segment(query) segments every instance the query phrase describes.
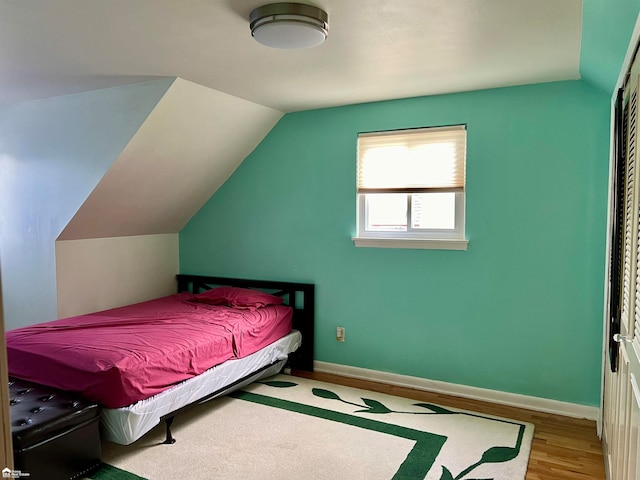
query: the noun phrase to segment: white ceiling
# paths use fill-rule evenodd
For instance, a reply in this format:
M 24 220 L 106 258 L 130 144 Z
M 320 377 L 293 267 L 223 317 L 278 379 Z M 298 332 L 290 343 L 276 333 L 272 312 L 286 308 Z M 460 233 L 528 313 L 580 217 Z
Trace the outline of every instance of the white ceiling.
M 251 10 L 268 2 L 263 0 L 0 0 L 0 105 L 142 81 L 161 76 L 176 76 L 260 104 L 287 112 L 329 106 L 541 82 L 579 78 L 582 0 L 317 0 L 306 2 L 324 8 L 329 14 L 329 39 L 320 47 L 298 51 L 269 49 L 252 40 L 247 22 Z

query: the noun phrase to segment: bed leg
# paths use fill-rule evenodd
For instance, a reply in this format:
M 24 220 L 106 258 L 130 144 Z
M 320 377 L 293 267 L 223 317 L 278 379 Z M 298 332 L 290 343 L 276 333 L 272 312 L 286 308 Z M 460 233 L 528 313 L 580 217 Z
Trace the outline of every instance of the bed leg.
M 170 417 L 165 420 L 166 426 L 166 439 L 161 443 L 164 444 L 173 444 L 177 441 L 172 437 L 171 429 L 171 426 L 173 422 L 175 417 L 173 416 L 171 417 Z

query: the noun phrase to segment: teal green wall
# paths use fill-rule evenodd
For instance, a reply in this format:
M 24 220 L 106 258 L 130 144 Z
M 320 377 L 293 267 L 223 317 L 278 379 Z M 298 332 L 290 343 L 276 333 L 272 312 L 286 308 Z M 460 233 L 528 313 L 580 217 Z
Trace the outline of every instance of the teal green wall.
M 317 286 L 316 360 L 591 405 L 599 404 L 601 363 L 610 97 L 582 81 L 572 81 L 316 110 L 286 115 L 180 234 L 181 272 L 314 282 Z M 358 132 L 460 123 L 468 124 L 467 193 L 467 231 L 470 242 L 468 252 L 452 251 L 356 248 L 351 239 L 355 231 L 356 136 Z M 346 343 L 335 342 L 335 326 L 346 326 Z
M 57 319 L 55 240 L 132 137 L 174 80 L 170 78 L 150 82 L 16 104 L 0 109 L 0 256 L 5 324 L 7 329 Z
M 581 46 L 580 71 L 582 78 L 608 93 L 612 93 L 619 76 L 640 8 L 640 0 L 583 0 L 582 31 Z

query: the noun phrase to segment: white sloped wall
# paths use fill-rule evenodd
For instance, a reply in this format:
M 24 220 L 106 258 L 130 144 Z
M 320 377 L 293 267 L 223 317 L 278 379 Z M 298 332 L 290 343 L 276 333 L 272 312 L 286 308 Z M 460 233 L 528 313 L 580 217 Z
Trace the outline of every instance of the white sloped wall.
M 55 241 L 81 205 L 123 150 L 173 82 L 175 78 L 163 78 L 156 81 L 16 104 L 0 108 L 0 263 L 2 267 L 4 315 L 7 329 L 55 319 L 57 312 Z
M 175 275 L 178 271 L 178 232 L 227 179 L 244 159 L 262 140 L 282 116 L 281 112 L 177 78 L 59 236 L 56 247 L 57 263 L 58 309 L 60 316 L 75 315 L 144 300 L 171 293 L 175 290 Z

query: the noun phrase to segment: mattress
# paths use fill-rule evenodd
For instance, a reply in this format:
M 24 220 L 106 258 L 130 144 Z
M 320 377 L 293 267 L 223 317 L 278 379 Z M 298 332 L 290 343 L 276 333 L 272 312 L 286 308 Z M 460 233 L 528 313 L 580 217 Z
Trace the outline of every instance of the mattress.
M 198 376 L 212 367 L 231 359 L 246 357 L 291 332 L 292 308 L 282 305 L 271 305 L 251 310 L 197 303 L 194 294 L 181 293 L 149 301 L 105 311 L 38 324 L 10 331 L 6 333 L 9 374 L 15 377 L 78 394 L 109 408 L 119 408 L 153 396 L 184 380 Z
M 251 382 L 277 374 L 285 364 L 288 354 L 298 349 L 302 341 L 301 333 L 295 330 L 286 336 L 256 352 L 243 358 L 231 360 L 210 369 L 198 376 L 178 384 L 152 397 L 122 408 L 112 409 L 106 408 L 102 410 L 102 433 L 105 440 L 124 445 L 132 443 L 158 424 L 163 416 L 215 392 L 220 396 L 232 390 L 225 388 L 233 385 L 233 389 L 241 388 Z M 237 383 L 240 378 L 244 381 Z

